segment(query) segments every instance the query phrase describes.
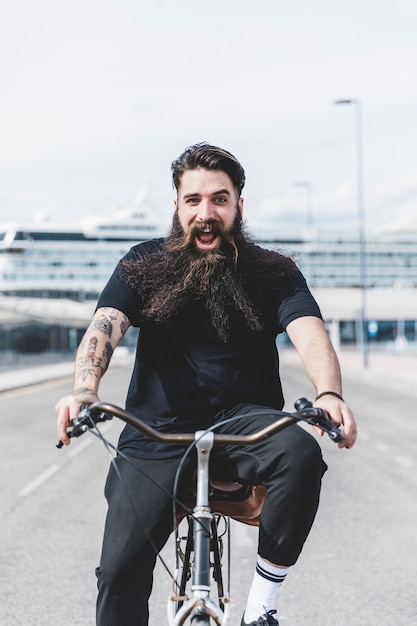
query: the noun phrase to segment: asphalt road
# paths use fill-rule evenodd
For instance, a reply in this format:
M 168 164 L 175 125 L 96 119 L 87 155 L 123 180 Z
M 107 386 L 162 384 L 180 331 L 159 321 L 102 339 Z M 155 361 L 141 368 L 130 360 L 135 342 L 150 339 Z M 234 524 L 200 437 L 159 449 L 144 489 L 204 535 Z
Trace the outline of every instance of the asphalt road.
M 279 594 L 277 607 L 281 626 L 409 626 L 417 624 L 417 596 L 415 586 L 417 575 L 417 468 L 415 435 L 417 430 L 414 399 L 383 385 L 364 383 L 359 376 L 345 379 L 345 394 L 356 414 L 361 436 L 353 451 L 340 450 L 329 440 L 320 440 L 329 469 L 325 477 L 320 508 L 315 524 L 298 564 L 293 568 Z M 70 379 L 44 384 L 0 395 L 1 434 L 0 481 L 1 566 L 0 571 L 0 625 L 5 626 L 73 626 L 94 625 L 95 584 L 94 569 L 98 562 L 105 509 L 102 491 L 108 465 L 108 456 L 102 445 L 90 435 L 73 442 L 69 448 L 56 450 L 54 402 L 70 388 Z M 232 594 L 233 612 L 232 626 L 239 625 L 246 592 L 251 580 L 256 549 L 256 529 L 237 524 L 234 530 L 234 562 Z M 158 564 L 155 579 L 155 593 L 151 602 L 151 626 L 166 625 L 165 606 L 170 587 L 167 575 Z M 101 399 L 122 404 L 129 377 L 128 368 L 116 367 L 108 372 L 102 386 Z M 289 406 L 300 395 L 312 396 L 310 387 L 299 367 L 289 364 L 283 377 Z M 111 423 L 106 434 L 113 441 L 117 440 L 119 426 Z M 168 545 L 163 554 L 169 563 L 172 555 L 172 545 Z

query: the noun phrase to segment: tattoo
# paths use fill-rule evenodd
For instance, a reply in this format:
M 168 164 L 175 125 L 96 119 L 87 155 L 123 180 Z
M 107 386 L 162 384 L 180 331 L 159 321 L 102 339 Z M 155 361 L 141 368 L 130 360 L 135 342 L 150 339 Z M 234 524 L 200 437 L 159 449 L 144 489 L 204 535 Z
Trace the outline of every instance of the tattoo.
M 84 382 L 91 376 L 92 376 L 97 379 L 97 373 L 94 369 L 86 367 L 87 368 L 80 369 L 77 374 L 77 378 L 79 378 Z
M 109 337 L 111 337 L 112 332 L 113 328 L 112 322 L 105 316 L 104 315 L 94 320 L 92 327 L 100 332 L 101 332 Z
M 87 388 L 76 388 L 72 393 L 73 396 L 81 396 L 96 395 L 95 392 Z
M 106 342 L 105 347 L 103 351 L 102 372 L 104 375 L 104 373 L 107 369 L 111 359 L 113 353 L 113 349 L 111 344 L 110 342 Z
M 78 356 L 76 367 L 76 379 L 80 379 L 84 382 L 90 377 L 97 378 L 101 377 L 107 369 L 112 353 L 112 348 L 110 342 L 106 342 L 106 346 L 102 357 L 96 355 L 97 351 L 98 341 L 97 336 L 91 336 L 83 342 L 84 346 L 87 342 L 86 353 Z
M 117 309 L 109 307 L 103 307 L 100 309 L 103 313 L 103 315 L 95 320 L 90 328 L 98 330 L 111 337 L 113 330 L 113 323 L 121 317 L 120 326 L 119 326 L 121 334 L 124 335 L 130 326 L 130 322 L 127 316 L 123 313 Z
M 101 310 L 106 313 L 106 314 L 110 319 L 110 320 L 114 321 L 117 319 L 119 312 L 118 310 L 110 307 L 102 307 L 102 309 Z
M 87 362 L 93 362 L 94 360 L 95 355 L 97 347 L 98 341 L 97 337 L 94 336 L 89 339 L 87 350 Z
M 123 336 L 127 331 L 130 326 L 130 323 L 127 317 L 125 316 L 123 316 L 123 318 L 120 324 L 120 329 Z
M 114 321 L 117 319 L 119 312 L 118 310 L 114 309 L 113 308 L 109 315 L 110 319 Z
M 92 321 L 89 327 L 89 331 L 84 335 L 77 353 L 77 357 L 75 379 L 79 381 L 80 385 L 90 383 L 86 382 L 90 377 L 93 386 L 95 386 L 94 379 L 99 380 L 107 370 L 113 354 L 113 347 L 111 342 L 103 339 L 103 335 L 110 339 L 115 328 L 113 323 L 117 320 L 120 324 L 120 331 L 121 335 L 125 334 L 130 325 L 128 317 L 118 310 L 110 307 L 103 307 L 98 311 L 102 311 Z M 117 325 L 116 327 L 116 334 L 118 334 Z M 120 339 L 117 335 L 116 340 Z

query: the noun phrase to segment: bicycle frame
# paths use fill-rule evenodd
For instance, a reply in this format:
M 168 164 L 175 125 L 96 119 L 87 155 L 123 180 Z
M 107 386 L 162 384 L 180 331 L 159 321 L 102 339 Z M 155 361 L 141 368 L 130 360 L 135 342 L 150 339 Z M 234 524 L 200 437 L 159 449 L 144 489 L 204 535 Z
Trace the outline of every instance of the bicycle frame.
M 193 512 L 193 521 L 194 566 L 192 573 L 192 597 L 186 600 L 178 611 L 174 614 L 176 602 L 180 599 L 174 595 L 168 599 L 168 619 L 170 626 L 182 626 L 190 615 L 192 621 L 200 617 L 203 619 L 203 615 L 213 618 L 218 625 L 229 626 L 229 589 L 223 598 L 224 611 L 210 598 L 210 547 L 213 516 L 209 501 L 209 463 L 210 453 L 213 446 L 214 433 L 205 431 L 196 431 L 195 436 L 197 455 L 197 481 L 196 502 Z

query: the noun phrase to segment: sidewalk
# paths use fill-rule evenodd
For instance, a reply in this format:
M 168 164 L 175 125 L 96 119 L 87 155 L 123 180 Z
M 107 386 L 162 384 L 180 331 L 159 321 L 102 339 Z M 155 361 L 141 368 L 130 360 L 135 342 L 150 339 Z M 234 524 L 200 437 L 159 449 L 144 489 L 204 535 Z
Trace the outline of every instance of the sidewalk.
M 393 352 L 370 352 L 368 367 L 365 369 L 363 365 L 363 358 L 359 350 L 353 353 L 347 352 L 341 352 L 340 358 L 342 373 L 345 378 L 365 381 L 369 384 L 390 389 L 398 393 L 404 393 L 417 397 L 417 354 L 404 352 L 397 353 Z
M 13 390 L 19 388 L 33 385 L 47 381 L 71 376 L 74 369 L 73 363 L 65 362 L 46 365 L 42 365 L 19 369 L 0 372 L 0 393 Z

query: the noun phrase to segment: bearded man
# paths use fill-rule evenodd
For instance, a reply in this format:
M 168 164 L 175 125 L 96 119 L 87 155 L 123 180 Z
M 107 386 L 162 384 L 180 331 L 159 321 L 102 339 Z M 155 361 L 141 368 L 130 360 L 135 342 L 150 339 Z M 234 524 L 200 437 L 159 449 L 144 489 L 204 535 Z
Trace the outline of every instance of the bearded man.
M 351 448 L 357 438 L 354 417 L 342 398 L 340 367 L 315 302 L 300 271 L 290 258 L 257 246 L 242 227 L 244 171 L 237 159 L 226 150 L 204 143 L 191 146 L 172 164 L 173 182 L 177 192 L 173 225 L 168 237 L 135 245 L 119 263 L 99 299 L 95 315 L 77 351 L 74 392 L 57 403 L 59 440 L 68 445 L 67 428 L 84 402 L 98 402 L 98 388 L 115 348 L 131 325 L 140 328 L 135 362 L 125 408 L 162 432 L 186 432 L 208 428 L 221 421 L 218 432 L 248 434 L 276 420 L 273 411 L 282 409 L 284 402 L 276 343 L 277 335 L 285 331 L 301 357 L 317 396 L 315 405 L 327 410 L 336 425 L 344 425 L 345 440 L 338 447 Z M 174 480 L 183 452 L 180 447 L 152 442 L 127 425 L 120 436 L 119 450 L 129 457 L 129 462 L 119 455 L 110 469 L 105 490 L 108 506 L 101 561 L 96 573 L 98 579 L 97 626 L 146 626 L 156 554 L 168 540 L 172 525 L 172 493 Z M 321 479 L 326 467 L 317 441 L 301 427 L 291 427 L 254 446 L 212 450 L 211 470 L 240 483 L 265 485 L 267 493 L 260 521 L 257 563 L 241 626 L 277 625 L 275 596 L 289 569 L 297 560 L 312 525 L 318 505 Z M 188 456 L 181 473 L 181 484 L 185 490 L 195 466 Z M 224 423 L 226 418 L 238 415 L 239 419 Z M 138 520 L 146 524 L 146 533 Z

